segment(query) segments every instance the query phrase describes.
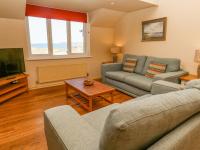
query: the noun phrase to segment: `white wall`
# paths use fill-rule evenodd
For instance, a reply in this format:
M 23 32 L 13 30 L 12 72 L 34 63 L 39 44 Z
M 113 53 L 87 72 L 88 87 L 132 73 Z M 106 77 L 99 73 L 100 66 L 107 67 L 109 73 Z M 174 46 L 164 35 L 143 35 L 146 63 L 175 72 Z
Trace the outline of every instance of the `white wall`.
M 88 71 L 90 75 L 94 78 L 100 78 L 100 67 L 102 62 L 105 61 L 111 60 L 111 56 L 109 52 L 109 49 L 113 43 L 114 32 L 115 31 L 111 28 L 91 27 L 91 54 L 91 58 L 70 59 L 54 60 L 50 60 L 28 61 L 27 58 L 27 51 L 28 53 L 27 44 L 26 33 L 25 22 L 24 20 L 10 19 L 0 18 L 0 48 L 12 48 L 23 47 L 24 49 L 26 64 L 26 70 L 29 75 L 29 87 L 32 88 L 46 87 L 47 86 L 55 85 L 58 83 L 44 84 L 40 85 L 36 83 L 37 79 L 37 73 L 36 69 L 38 66 L 53 65 L 60 64 L 81 63 L 86 63 L 88 66 Z
M 21 47 L 25 47 L 26 45 L 26 40 L 25 42 L 26 36 L 24 33 L 25 32 L 24 25 L 24 21 L 22 20 L 14 19 L 10 19 L 0 18 L 0 48 L 4 48 Z
M 115 38 L 116 44 L 124 46 L 124 50 L 128 53 L 132 53 L 140 55 L 148 55 L 162 57 L 172 57 L 181 58 L 183 67 L 184 68 L 194 74 L 196 71 L 197 64 L 193 62 L 194 53 L 195 49 L 200 48 L 200 19 L 198 18 L 200 14 L 200 1 L 196 0 L 159 0 L 159 7 L 150 8 L 142 10 L 135 12 L 129 13 L 118 22 L 115 29 Z M 112 28 L 92 27 L 91 30 L 91 52 L 92 58 L 71 59 L 55 60 L 26 61 L 26 65 L 27 73 L 30 74 L 29 81 L 29 86 L 32 88 L 37 88 L 43 86 L 50 86 L 48 85 L 40 85 L 36 84 L 37 78 L 36 73 L 36 68 L 41 65 L 46 65 L 65 64 L 81 62 L 88 64 L 88 72 L 95 78 L 100 78 L 100 66 L 103 61 L 111 60 L 111 57 L 109 53 L 109 49 L 113 42 L 113 36 L 114 32 Z M 27 58 L 27 46 L 25 24 L 25 20 L 9 19 L 0 18 L 0 48 L 4 48 L 23 47 Z M 168 17 L 167 40 L 162 42 L 141 42 L 141 22 L 145 20 L 160 18 L 161 17 Z
M 116 25 L 115 32 L 115 42 L 116 44 L 124 46 L 124 51 L 127 53 L 131 53 L 139 55 L 148 55 L 162 57 L 169 57 L 180 58 L 182 61 L 182 67 L 190 72 L 195 75 L 196 71 L 197 64 L 194 63 L 194 55 L 195 49 L 200 48 L 200 18 L 199 20 L 200 10 L 199 8 L 200 4 L 200 0 L 159 0 L 159 7 L 154 7 L 142 10 L 135 12 L 129 13 L 122 18 L 120 22 Z M 142 36 L 142 29 L 141 22 L 147 20 L 155 19 L 162 17 L 168 17 L 167 37 L 167 41 L 157 42 L 141 42 Z

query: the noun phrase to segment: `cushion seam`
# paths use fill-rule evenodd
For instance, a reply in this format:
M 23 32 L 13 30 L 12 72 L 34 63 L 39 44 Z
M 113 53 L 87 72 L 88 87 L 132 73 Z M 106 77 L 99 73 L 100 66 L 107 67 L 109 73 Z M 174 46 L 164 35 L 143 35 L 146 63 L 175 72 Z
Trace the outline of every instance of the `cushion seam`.
M 165 85 L 154 83 L 157 87 L 157 85 L 160 86 L 165 87 L 173 89 L 177 89 L 178 90 L 179 89 L 180 91 L 181 88 L 172 87 L 172 86 Z

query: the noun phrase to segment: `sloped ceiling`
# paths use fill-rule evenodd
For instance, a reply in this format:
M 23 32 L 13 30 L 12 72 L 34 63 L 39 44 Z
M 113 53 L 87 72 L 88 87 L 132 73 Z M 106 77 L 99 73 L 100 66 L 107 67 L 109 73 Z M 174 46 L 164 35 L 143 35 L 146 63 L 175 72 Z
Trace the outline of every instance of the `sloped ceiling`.
M 113 27 L 122 16 L 128 12 L 146 8 L 156 6 L 158 0 L 1 0 L 0 7 L 0 18 L 7 18 L 24 19 L 25 17 L 25 9 L 26 3 L 33 4 L 41 6 L 45 6 L 55 8 L 83 12 L 87 12 L 90 17 L 90 21 L 91 25 L 95 26 L 108 27 Z
M 128 12 L 149 7 L 156 5 L 156 0 L 27 0 L 27 3 L 39 5 L 43 6 L 47 6 L 57 8 L 71 10 L 83 12 L 90 12 L 101 8 L 105 8 L 114 10 L 119 11 Z
M 123 2 L 119 0 L 116 1 L 119 3 L 115 3 L 113 6 L 112 4 L 110 9 L 110 6 L 108 10 L 108 8 L 100 8 L 96 10 L 90 12 L 89 15 L 91 25 L 95 26 L 106 27 L 114 27 L 119 20 L 127 13 L 130 11 L 135 11 L 137 10 L 146 8 L 156 6 L 158 5 L 158 0 L 137 0 L 137 3 L 136 0 L 123 0 Z
M 0 18 L 11 18 L 20 19 L 24 19 L 25 13 L 25 8 L 26 0 L 1 0 L 0 3 Z
M 95 26 L 104 27 L 113 27 L 121 18 L 124 14 L 127 14 L 124 12 L 118 11 L 102 8 L 97 10 L 96 10 L 90 13 L 89 14 L 90 21 L 91 25 Z
M 159 1 L 160 0 L 139 0 L 147 3 L 151 3 L 153 5 L 158 5 Z

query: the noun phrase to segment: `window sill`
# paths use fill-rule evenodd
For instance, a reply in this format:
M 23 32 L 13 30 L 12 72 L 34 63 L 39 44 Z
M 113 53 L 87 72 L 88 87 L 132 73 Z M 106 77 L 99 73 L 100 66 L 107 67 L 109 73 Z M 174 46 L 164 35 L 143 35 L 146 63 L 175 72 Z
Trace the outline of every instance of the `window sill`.
M 25 60 L 30 61 L 35 61 L 42 60 L 40 61 L 45 60 L 54 60 L 69 59 L 73 59 L 88 58 L 92 58 L 92 56 L 88 55 L 84 55 L 82 56 L 56 56 L 50 57 L 52 56 L 47 57 L 39 56 L 34 57 L 30 57 Z

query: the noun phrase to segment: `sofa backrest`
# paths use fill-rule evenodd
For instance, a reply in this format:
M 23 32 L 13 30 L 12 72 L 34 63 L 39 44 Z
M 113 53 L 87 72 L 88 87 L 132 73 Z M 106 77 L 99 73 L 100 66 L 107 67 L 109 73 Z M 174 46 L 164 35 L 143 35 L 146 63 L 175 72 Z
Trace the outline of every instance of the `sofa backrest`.
M 151 62 L 156 63 L 167 64 L 167 67 L 166 72 L 171 72 L 178 71 L 180 70 L 180 66 L 181 62 L 180 59 L 172 58 L 162 58 L 154 57 L 148 56 L 150 57 L 147 57 L 143 70 L 143 74 L 144 74 L 146 73 L 150 63 L 153 63 Z
M 125 54 L 123 60 L 123 64 L 127 58 L 132 58 L 137 59 L 137 65 L 135 71 L 136 73 L 141 74 L 143 73 L 144 66 L 147 58 L 146 56 L 140 56 L 129 54 Z
M 111 111 L 109 115 L 106 120 L 102 133 L 100 141 L 100 150 L 132 150 L 145 149 L 157 141 L 165 135 L 180 125 L 192 116 L 199 112 L 200 112 L 200 90 L 196 89 L 187 89 L 181 91 L 173 92 L 165 94 L 157 95 L 146 98 L 140 100 L 122 104 L 117 108 Z
M 125 54 L 123 60 L 123 64 L 127 58 L 132 58 L 137 59 L 137 65 L 135 71 L 136 73 L 144 75 L 145 74 L 146 74 L 148 68 L 150 63 L 154 62 L 155 63 L 167 64 L 167 67 L 166 72 L 170 72 L 179 71 L 180 69 L 181 62 L 180 59 L 172 58 L 163 58 L 147 56 L 141 56 L 130 54 Z
M 169 133 L 155 143 L 146 150 L 199 150 L 200 148 L 200 126 L 200 113 L 197 113 L 197 114 L 193 116 L 185 122 Z

